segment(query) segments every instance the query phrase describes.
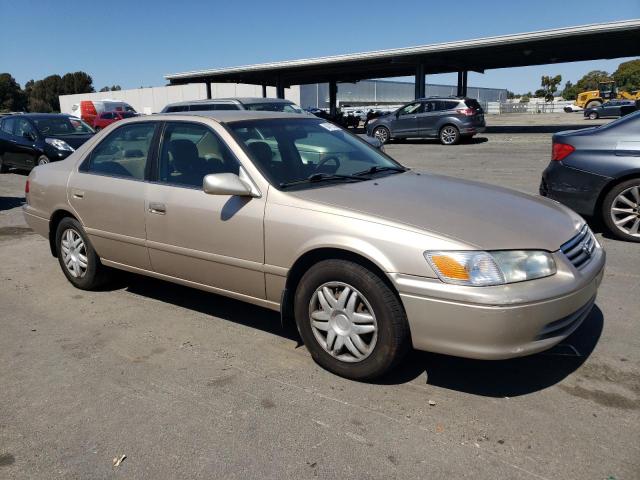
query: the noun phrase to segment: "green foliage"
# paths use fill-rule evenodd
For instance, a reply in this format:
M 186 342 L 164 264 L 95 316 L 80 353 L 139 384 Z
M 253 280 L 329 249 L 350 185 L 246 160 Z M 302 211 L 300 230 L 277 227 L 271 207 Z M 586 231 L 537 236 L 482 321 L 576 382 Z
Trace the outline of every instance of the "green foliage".
M 566 100 L 574 100 L 577 98 L 577 94 L 579 93 L 577 85 L 573 85 L 571 81 L 567 81 L 564 88 L 562 92 L 562 97 Z
M 104 87 L 99 90 L 100 92 L 117 91 L 121 90 L 121 87 L 118 85 L 112 85 L 111 87 L 107 86 Z
M 523 95 L 520 99 L 520 103 L 529 103 L 530 99 L 531 98 L 527 95 Z
M 0 76 L 0 111 L 22 111 L 26 106 L 26 98 L 24 93 L 21 89 L 20 86 L 12 76 L 8 73 L 2 73 Z
M 549 76 L 541 76 L 541 85 L 542 89 L 536 91 L 536 96 L 538 96 L 539 91 L 547 102 L 552 102 L 554 98 L 554 95 L 557 90 L 558 85 L 561 83 L 562 79 L 561 75 L 557 75 L 553 77 Z
M 546 95 L 546 91 L 543 89 L 539 89 L 534 92 L 534 96 L 537 98 L 544 98 Z
M 624 62 L 619 65 L 617 70 L 613 73 L 613 77 L 619 89 L 629 91 L 629 92 L 640 89 L 640 59 Z

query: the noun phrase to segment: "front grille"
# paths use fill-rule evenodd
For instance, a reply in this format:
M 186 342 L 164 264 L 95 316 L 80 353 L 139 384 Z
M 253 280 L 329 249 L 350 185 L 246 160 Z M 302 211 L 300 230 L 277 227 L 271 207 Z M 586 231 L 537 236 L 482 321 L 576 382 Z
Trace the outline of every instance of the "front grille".
M 573 332 L 588 315 L 590 313 L 595 301 L 595 296 L 590 299 L 588 303 L 575 312 L 565 317 L 550 323 L 544 326 L 537 336 L 535 340 L 542 340 L 555 337 L 566 336 Z
M 561 250 L 572 264 L 578 269 L 587 265 L 591 259 L 594 250 L 596 246 L 596 241 L 594 236 L 589 227 L 585 224 L 577 235 L 561 246 Z

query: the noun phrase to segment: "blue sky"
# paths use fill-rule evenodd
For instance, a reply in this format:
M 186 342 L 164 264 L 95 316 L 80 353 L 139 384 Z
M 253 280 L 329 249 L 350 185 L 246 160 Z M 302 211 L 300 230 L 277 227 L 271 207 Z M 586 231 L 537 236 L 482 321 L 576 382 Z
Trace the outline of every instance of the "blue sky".
M 125 88 L 164 85 L 164 74 L 196 69 L 230 66 L 426 44 L 640 17 L 640 0 L 600 1 L 476 1 L 341 1 L 323 0 L 273 1 L 108 0 L 103 2 L 62 0 L 50 1 L 20 0 L 0 0 L 0 72 L 8 71 L 22 85 L 30 79 L 39 79 L 51 74 L 82 70 L 92 75 L 97 90 L 105 85 L 118 84 Z M 474 86 L 501 87 L 520 92 L 538 89 L 541 75 L 560 73 L 565 80 L 576 80 L 589 70 L 598 69 L 613 71 L 622 60 L 604 60 L 511 69 L 491 70 L 483 74 L 470 73 L 469 84 Z M 429 83 L 455 83 L 455 75 L 437 75 L 426 78 Z

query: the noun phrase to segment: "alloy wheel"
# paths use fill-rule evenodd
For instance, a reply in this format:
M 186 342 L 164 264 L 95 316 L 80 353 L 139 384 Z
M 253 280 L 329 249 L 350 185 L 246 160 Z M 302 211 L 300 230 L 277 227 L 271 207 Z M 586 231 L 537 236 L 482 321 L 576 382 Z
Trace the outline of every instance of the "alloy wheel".
M 625 234 L 640 238 L 640 185 L 636 185 L 628 188 L 619 193 L 612 202 L 610 214 L 613 222 L 616 227 Z
M 384 144 L 385 143 L 389 140 L 389 133 L 387 129 L 383 127 L 379 127 L 374 130 L 374 137 Z
M 327 353 L 339 360 L 350 363 L 360 362 L 366 359 L 374 350 L 378 337 L 378 327 L 375 314 L 370 304 L 363 294 L 350 285 L 340 282 L 328 282 L 318 287 L 314 293 L 309 304 L 309 317 L 311 324 L 311 329 L 316 340 Z
M 75 229 L 68 229 L 63 232 L 61 239 L 61 252 L 64 265 L 71 276 L 75 278 L 83 278 L 86 274 L 88 266 L 87 252 L 85 243 L 80 234 Z
M 457 140 L 458 132 L 455 128 L 456 127 L 446 126 L 448 127 L 444 127 L 441 133 L 441 137 L 442 143 L 448 145 L 452 144 Z

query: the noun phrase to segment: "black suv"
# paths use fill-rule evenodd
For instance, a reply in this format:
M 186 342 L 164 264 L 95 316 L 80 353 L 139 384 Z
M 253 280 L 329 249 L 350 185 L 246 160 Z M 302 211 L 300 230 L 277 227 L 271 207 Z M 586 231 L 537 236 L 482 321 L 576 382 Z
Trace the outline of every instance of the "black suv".
M 369 121 L 367 125 L 367 135 L 377 137 L 383 144 L 393 139 L 410 138 L 438 138 L 443 145 L 453 145 L 459 143 L 463 137 L 470 137 L 485 130 L 484 112 L 477 100 L 468 98 L 446 97 L 428 97 L 430 98 L 419 99 L 405 105 L 394 112 Z
M 18 114 L 2 118 L 0 122 L 0 172 L 6 172 L 11 167 L 28 170 L 37 165 L 41 165 L 66 158 L 95 133 L 87 124 L 77 117 L 61 114 Z

